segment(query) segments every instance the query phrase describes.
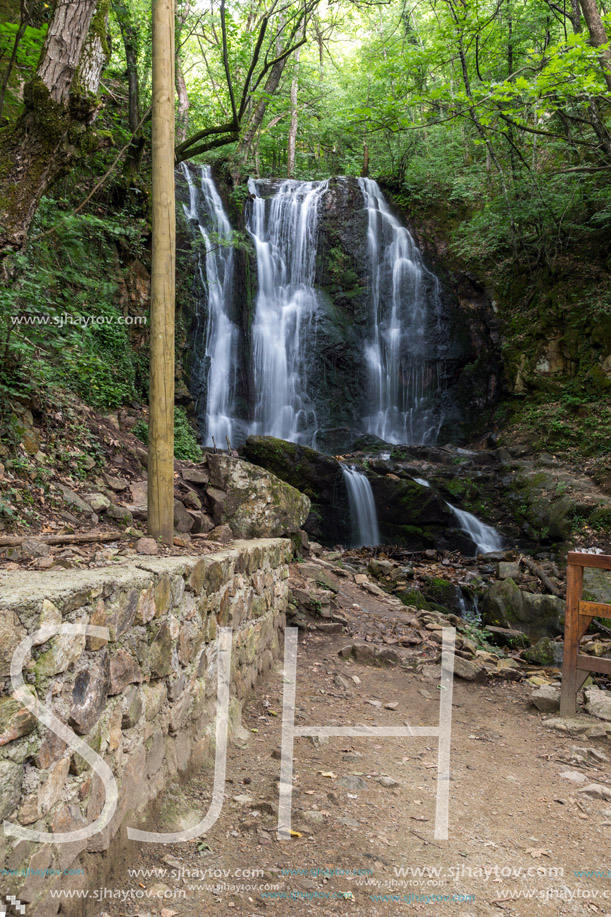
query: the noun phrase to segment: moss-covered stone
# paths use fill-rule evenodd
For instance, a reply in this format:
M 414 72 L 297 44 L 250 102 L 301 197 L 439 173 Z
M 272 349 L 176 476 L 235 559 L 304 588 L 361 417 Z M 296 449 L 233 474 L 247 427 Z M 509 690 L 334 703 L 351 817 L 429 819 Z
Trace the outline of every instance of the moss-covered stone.
M 396 593 L 404 605 L 420 609 L 431 610 L 432 606 L 431 605 L 424 596 L 420 589 L 415 587 L 411 587 L 403 591 Z
M 562 630 L 565 604 L 563 600 L 555 596 L 522 592 L 511 578 L 493 584 L 484 596 L 482 607 L 482 619 L 485 624 L 522 630 L 533 639 L 560 634 Z
M 522 651 L 522 657 L 528 662 L 535 665 L 550 666 L 556 665 L 560 662 L 559 655 L 560 646 L 548 637 L 543 637 L 533 646 Z
M 458 602 L 456 588 L 451 582 L 439 577 L 425 577 L 423 580 L 423 591 L 428 600 L 433 604 L 440 607 L 444 610 L 455 612 L 458 608 Z
M 266 436 L 251 436 L 240 450 L 240 454 L 250 461 L 267 469 L 279 478 L 306 495 L 311 501 L 310 513 L 304 526 L 311 536 L 327 544 L 346 543 L 349 535 L 349 521 L 347 499 L 340 462 L 309 447 Z

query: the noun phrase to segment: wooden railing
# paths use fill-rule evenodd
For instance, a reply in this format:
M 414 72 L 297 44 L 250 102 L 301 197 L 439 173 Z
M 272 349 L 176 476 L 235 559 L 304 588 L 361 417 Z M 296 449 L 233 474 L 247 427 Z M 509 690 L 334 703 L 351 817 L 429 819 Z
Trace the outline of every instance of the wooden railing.
M 594 616 L 611 618 L 611 604 L 582 601 L 584 568 L 593 568 L 611 570 L 611 555 L 600 555 L 570 552 L 567 559 L 567 587 L 561 700 L 560 711 L 562 715 L 573 715 L 576 711 L 576 696 L 589 674 L 593 672 L 611 675 L 611 659 L 592 657 L 579 652 L 579 644 Z

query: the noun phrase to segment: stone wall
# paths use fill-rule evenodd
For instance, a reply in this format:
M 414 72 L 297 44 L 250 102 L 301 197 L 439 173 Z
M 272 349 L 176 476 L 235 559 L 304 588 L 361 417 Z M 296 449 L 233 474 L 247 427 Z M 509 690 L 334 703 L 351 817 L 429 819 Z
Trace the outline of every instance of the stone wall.
M 233 627 L 230 721 L 239 731 L 240 702 L 254 686 L 259 675 L 272 665 L 287 602 L 290 543 L 282 538 L 236 542 L 226 550 L 202 557 L 132 558 L 117 567 L 75 571 L 8 573 L 0 577 L 0 810 L 0 818 L 39 831 L 67 832 L 86 826 L 99 816 L 106 799 L 102 781 L 86 762 L 13 697 L 9 674 L 12 655 L 19 642 L 46 624 L 90 624 L 109 628 L 110 638 L 60 635 L 34 646 L 24 665 L 24 680 L 40 701 L 102 757 L 111 769 L 119 787 L 116 813 L 102 832 L 86 840 L 65 844 L 39 843 L 0 834 L 1 892 L 18 895 L 38 917 L 74 911 L 74 906 L 48 896 L 51 889 L 92 887 L 93 877 L 102 877 L 109 850 L 116 856 L 125 834 L 122 824 L 145 829 L 144 813 L 173 777 L 210 759 L 213 746 L 217 684 L 217 626 Z M 40 875 L 43 870 L 71 870 L 86 863 L 85 875 Z

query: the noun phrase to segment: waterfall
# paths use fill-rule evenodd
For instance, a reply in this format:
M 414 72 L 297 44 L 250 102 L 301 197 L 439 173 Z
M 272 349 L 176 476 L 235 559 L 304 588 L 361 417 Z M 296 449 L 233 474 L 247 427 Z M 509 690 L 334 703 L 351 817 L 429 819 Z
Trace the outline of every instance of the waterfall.
M 210 165 L 201 166 L 199 190 L 192 172 L 184 163 L 180 163 L 189 187 L 189 207 L 183 206 L 186 217 L 203 239 L 203 251 L 198 256 L 197 268 L 202 285 L 207 294 L 207 320 L 205 334 L 205 355 L 202 375 L 206 374 L 206 428 L 203 434 L 206 445 L 212 445 L 213 438 L 220 448 L 224 448 L 227 438 L 233 443 L 235 422 L 233 417 L 237 369 L 237 359 L 239 330 L 229 316 L 233 295 L 234 258 L 232 243 L 232 229 L 213 181 Z
M 377 183 L 371 179 L 360 178 L 359 183 L 368 214 L 368 250 L 370 275 L 371 327 L 369 339 L 364 346 L 369 378 L 369 401 L 372 411 L 366 419 L 367 431 L 391 443 L 418 444 L 435 442 L 443 420 L 439 396 L 441 389 L 440 359 L 433 339 L 440 338 L 441 301 L 439 281 L 424 265 L 418 248 L 409 232 L 392 214 Z
M 341 465 L 348 495 L 351 522 L 352 540 L 352 547 L 373 546 L 380 544 L 380 536 L 376 509 L 372 489 L 367 476 L 354 466 Z
M 504 545 L 503 539 L 499 532 L 493 527 L 484 523 L 471 513 L 467 511 L 459 509 L 448 502 L 444 501 L 456 518 L 462 531 L 467 534 L 476 547 L 476 555 L 502 550 Z M 430 482 L 423 478 L 413 477 L 414 481 L 422 486 L 430 488 Z
M 476 546 L 476 554 L 485 554 L 503 549 L 503 539 L 497 530 L 493 527 L 484 523 L 472 514 L 466 511 L 459 509 L 448 502 L 447 504 L 455 516 L 462 530 L 469 536 Z
M 258 276 L 258 290 L 253 328 L 253 367 L 255 402 L 251 433 L 269 435 L 295 442 L 310 442 L 317 427 L 314 407 L 308 392 L 307 340 L 315 334 L 318 299 L 313 285 L 316 261 L 319 204 L 329 182 L 304 182 L 289 180 L 281 182 L 270 200 L 263 196 L 271 183 L 250 179 L 249 189 L 253 197 L 247 217 L 247 226 L 255 245 Z

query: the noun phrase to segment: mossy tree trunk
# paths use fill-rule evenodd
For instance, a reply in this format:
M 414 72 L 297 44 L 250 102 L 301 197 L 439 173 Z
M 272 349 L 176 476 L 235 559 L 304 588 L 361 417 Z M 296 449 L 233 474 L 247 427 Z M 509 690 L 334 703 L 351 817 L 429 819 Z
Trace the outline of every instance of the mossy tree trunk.
M 89 151 L 91 140 L 91 126 L 100 108 L 98 91 L 101 74 L 109 55 L 107 36 L 108 0 L 63 0 L 55 9 L 34 77 L 24 88 L 25 109 L 16 123 L 0 131 L 0 260 L 23 246 L 40 198 L 59 177 L 69 172 L 76 159 Z
M 595 47 L 600 49 L 600 64 L 608 90 L 611 92 L 611 51 L 608 46 L 609 40 L 596 0 L 580 0 L 581 6 L 584 16 L 590 37 L 591 44 Z
M 140 167 L 145 144 L 142 132 L 140 96 L 140 81 L 138 67 L 138 58 L 140 47 L 140 33 L 129 3 L 124 0 L 112 0 L 113 10 L 121 32 L 125 54 L 128 91 L 128 120 L 129 128 L 132 134 L 132 141 L 128 150 L 123 170 L 125 185 L 129 187 L 137 174 Z

